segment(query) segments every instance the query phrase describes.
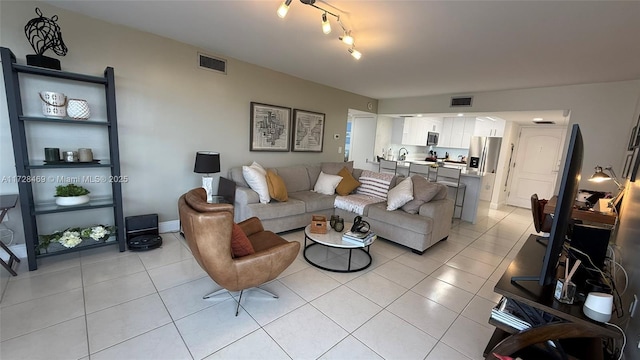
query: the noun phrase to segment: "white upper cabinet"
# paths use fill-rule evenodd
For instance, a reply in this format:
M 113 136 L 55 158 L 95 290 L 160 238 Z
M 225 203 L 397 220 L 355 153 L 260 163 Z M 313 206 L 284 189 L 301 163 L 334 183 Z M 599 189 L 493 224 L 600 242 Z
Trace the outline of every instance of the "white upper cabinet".
M 405 118 L 398 118 L 394 120 L 394 124 L 392 136 L 392 143 L 405 145 L 426 146 L 428 132 L 440 132 L 442 127 L 442 118 L 418 117 L 407 117 Z
M 455 117 L 449 117 L 447 118 L 443 118 L 442 130 L 438 144 L 438 147 L 461 148 L 469 148 L 470 140 L 474 134 L 476 122 L 475 118 Z
M 505 124 L 505 120 L 497 118 L 493 121 L 485 117 L 476 120 L 475 127 L 474 136 L 497 137 L 503 137 L 504 133 Z

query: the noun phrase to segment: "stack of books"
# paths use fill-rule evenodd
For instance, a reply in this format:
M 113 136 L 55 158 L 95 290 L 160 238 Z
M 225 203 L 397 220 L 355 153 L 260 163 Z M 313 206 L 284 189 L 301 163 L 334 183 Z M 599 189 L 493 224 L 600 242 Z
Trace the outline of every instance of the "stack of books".
M 491 312 L 491 318 L 495 320 L 511 327 L 517 330 L 522 331 L 531 328 L 531 324 L 523 320 L 515 314 L 517 312 L 513 310 L 511 304 L 509 304 L 510 300 L 504 297 L 503 297 L 496 307 L 493 308 Z
M 347 231 L 342 235 L 342 239 L 345 241 L 353 242 L 358 244 L 362 244 L 363 246 L 367 246 L 371 244 L 377 237 L 377 236 L 374 232 L 370 231 L 366 233 L 355 232 Z

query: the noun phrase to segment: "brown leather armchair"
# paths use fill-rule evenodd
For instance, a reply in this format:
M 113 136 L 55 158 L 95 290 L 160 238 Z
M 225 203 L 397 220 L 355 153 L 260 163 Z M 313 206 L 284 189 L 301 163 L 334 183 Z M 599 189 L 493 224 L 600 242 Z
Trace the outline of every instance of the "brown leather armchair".
M 539 200 L 538 196 L 535 192 L 531 197 L 531 208 L 534 221 L 534 225 L 536 232 L 550 233 L 553 220 L 550 215 L 544 215 L 543 210 L 547 200 Z
M 231 241 L 234 209 L 232 204 L 215 204 L 207 203 L 205 190 L 201 188 L 196 188 L 181 196 L 178 202 L 179 215 L 185 238 L 195 259 L 213 280 L 223 288 L 203 297 L 206 299 L 226 291 L 241 291 L 237 302 L 236 315 L 237 317 L 243 290 L 255 287 L 275 298 L 279 296 L 257 287 L 274 279 L 280 274 L 295 260 L 300 248 L 300 243 L 287 241 L 270 231 L 265 231 L 259 219 L 254 217 L 246 220 L 238 224 L 249 239 L 256 253 L 242 257 L 233 258 L 231 248 Z

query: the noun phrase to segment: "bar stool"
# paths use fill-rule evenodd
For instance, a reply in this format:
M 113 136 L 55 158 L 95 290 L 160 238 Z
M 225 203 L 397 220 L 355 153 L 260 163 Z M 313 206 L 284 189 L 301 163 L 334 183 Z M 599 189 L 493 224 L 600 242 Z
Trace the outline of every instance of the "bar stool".
M 386 160 L 381 159 L 379 162 L 379 171 L 377 172 L 384 172 L 396 174 L 397 172 L 397 163 L 396 161 L 392 161 Z
M 436 174 L 436 182 L 447 186 L 447 187 L 455 189 L 455 201 L 454 199 L 455 208 L 460 208 L 460 212 L 457 218 L 461 218 L 464 203 L 464 199 L 466 191 L 466 184 L 460 182 L 461 176 L 461 169 L 457 168 L 439 167 L 438 166 Z M 459 205 L 458 202 L 459 194 L 462 189 L 462 201 Z M 455 214 L 454 210 L 454 218 L 456 218 Z
M 429 181 L 430 165 L 413 163 L 410 163 L 409 167 L 409 171 L 408 175 L 410 176 L 413 174 L 417 174 L 421 175 L 427 179 Z

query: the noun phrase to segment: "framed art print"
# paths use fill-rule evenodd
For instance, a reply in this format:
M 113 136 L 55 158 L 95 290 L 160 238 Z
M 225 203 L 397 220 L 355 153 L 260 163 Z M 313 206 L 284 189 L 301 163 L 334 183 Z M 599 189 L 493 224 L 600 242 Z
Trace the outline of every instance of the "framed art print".
M 293 114 L 292 151 L 303 152 L 323 152 L 323 145 L 325 121 L 325 114 L 298 109 L 294 109 Z
M 289 143 L 291 116 L 291 108 L 251 102 L 250 117 L 250 151 L 289 151 Z
M 638 139 L 637 135 L 637 130 L 638 126 L 634 126 L 632 129 L 631 134 L 629 141 L 628 148 L 627 150 L 631 151 L 632 150 L 637 146 L 637 139 Z
M 633 157 L 635 153 L 635 150 L 634 152 L 628 153 L 626 156 L 626 157 L 623 169 L 622 176 L 625 179 L 629 177 L 629 174 L 631 166 L 633 161 Z

